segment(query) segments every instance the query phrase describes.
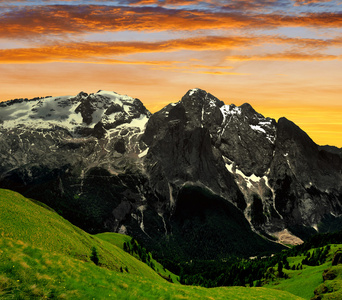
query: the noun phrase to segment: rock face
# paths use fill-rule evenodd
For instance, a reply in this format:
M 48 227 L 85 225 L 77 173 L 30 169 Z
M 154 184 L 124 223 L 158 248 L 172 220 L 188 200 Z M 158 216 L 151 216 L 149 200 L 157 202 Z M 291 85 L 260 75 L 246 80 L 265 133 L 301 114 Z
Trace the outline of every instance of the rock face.
M 342 251 L 339 250 L 335 252 L 332 262 L 332 266 L 335 266 L 342 263 Z M 330 280 L 335 278 L 331 278 L 323 276 L 324 281 L 325 280 Z
M 100 91 L 89 95 L 83 92 L 74 97 L 67 96 L 20 102 L 12 101 L 0 104 L 1 133 L 0 138 L 0 181 L 2 187 L 10 188 L 47 203 L 78 225 L 90 231 L 99 231 L 105 228 L 115 230 L 118 222 L 113 216 L 113 211 L 121 202 L 135 200 L 134 193 L 141 196 L 140 188 L 141 184 L 139 174 L 143 171 L 142 163 L 135 163 L 141 160 L 138 155 L 147 148 L 140 140 L 146 123 L 151 115 L 139 100 L 111 92 Z
M 149 244 L 170 245 L 174 253 L 192 251 L 185 246 L 184 237 L 191 233 L 212 232 L 206 238 L 206 244 L 201 240 L 202 257 L 210 257 L 210 253 L 219 253 L 222 257 L 232 250 L 229 237 L 238 231 L 256 241 L 259 237 L 252 231 L 275 236 L 285 230 L 300 237 L 306 232 L 314 232 L 319 224 L 338 217 L 342 211 L 342 160 L 340 155 L 329 148 L 317 146 L 306 133 L 286 118 L 282 118 L 277 122 L 258 113 L 247 103 L 239 107 L 225 104 L 212 95 L 200 89 L 194 89 L 187 92 L 179 102 L 170 104 L 152 116 L 139 100 L 111 92 L 100 91 L 94 94 L 81 93 L 74 97 L 52 97 L 30 101 L 11 101 L 0 104 L 0 187 L 12 189 L 48 204 L 77 225 L 91 232 L 107 230 L 130 234 L 144 240 Z M 207 245 L 215 239 L 221 241 L 211 248 Z M 260 246 L 259 252 L 271 245 L 265 244 Z

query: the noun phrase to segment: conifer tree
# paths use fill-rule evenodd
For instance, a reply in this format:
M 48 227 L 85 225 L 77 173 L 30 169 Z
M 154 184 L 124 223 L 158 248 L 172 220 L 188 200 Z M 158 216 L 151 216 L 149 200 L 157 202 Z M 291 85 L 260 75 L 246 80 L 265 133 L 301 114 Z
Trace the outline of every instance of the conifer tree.
M 93 261 L 95 265 L 98 265 L 99 263 L 99 259 L 96 247 L 94 246 L 93 245 L 91 254 L 90 258 L 92 262 Z

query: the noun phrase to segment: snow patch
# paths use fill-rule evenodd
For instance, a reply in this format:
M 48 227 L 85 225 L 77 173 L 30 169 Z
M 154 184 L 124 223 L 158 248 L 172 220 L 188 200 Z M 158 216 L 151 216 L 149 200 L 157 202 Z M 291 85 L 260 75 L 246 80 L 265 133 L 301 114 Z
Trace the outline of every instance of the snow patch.
M 201 127 L 203 128 L 204 113 L 204 106 L 202 106 L 201 119 Z
M 99 95 L 107 97 L 113 100 L 118 99 L 123 100 L 127 102 L 133 103 L 133 102 L 135 99 L 131 97 L 126 95 L 122 95 L 112 91 L 102 91 L 102 90 L 97 93 L 94 95 Z
M 227 170 L 231 173 L 233 173 L 233 164 L 227 164 L 226 162 L 225 166 Z
M 141 114 L 139 118 L 136 118 L 134 119 L 128 124 L 128 126 L 132 127 L 136 127 L 140 129 L 141 132 L 145 130 L 146 125 L 148 121 L 148 117 L 145 115 Z M 125 124 L 126 126 L 127 126 L 127 124 Z
M 215 107 L 216 105 L 214 100 L 210 100 L 209 105 L 211 107 Z
M 143 220 L 144 214 L 143 215 L 144 211 L 145 209 L 146 211 L 146 206 L 144 205 L 142 205 L 136 208 L 140 211 L 141 215 L 141 218 L 140 227 L 143 232 L 148 236 L 149 236 L 145 231 Z
M 223 156 L 222 156 L 225 162 L 226 162 L 225 165 L 226 169 L 231 173 L 236 176 L 237 175 L 241 176 L 246 183 L 248 188 L 250 189 L 255 185 L 259 183 L 264 177 L 261 177 L 257 176 L 253 173 L 252 175 L 248 176 L 246 175 L 240 170 L 235 166 L 233 162 L 227 163 L 227 159 L 228 161 L 230 160 Z
M 137 156 L 139 157 L 140 158 L 141 158 L 147 155 L 149 148 L 147 148 Z
M 265 175 L 264 174 L 263 178 L 265 182 L 266 187 L 267 187 L 271 190 L 272 194 L 272 198 L 273 202 L 272 204 L 273 208 L 277 213 L 280 217 L 282 220 L 283 218 L 283 217 L 278 211 L 276 208 L 275 201 L 275 192 L 273 188 L 269 185 L 268 177 Z M 267 172 L 268 175 L 270 171 L 270 168 Z
M 174 207 L 175 205 L 175 201 L 173 197 L 173 189 L 171 185 L 169 184 L 171 183 L 168 183 L 169 191 L 169 197 L 170 203 L 170 207 Z
M 237 107 L 234 105 L 222 105 L 224 106 L 220 107 L 220 110 L 224 118 L 225 119 L 227 115 L 241 115 L 241 108 Z
M 199 90 L 196 88 L 195 89 L 191 89 L 189 93 L 189 96 L 191 96 L 196 92 Z
M 163 222 L 165 231 L 165 235 L 169 234 L 168 233 L 166 223 L 162 213 L 160 212 L 158 212 L 158 216 L 161 217 L 161 218 Z
M 236 169 L 235 174 L 240 175 L 245 181 L 249 189 L 257 183 L 263 178 L 258 176 L 257 176 L 253 173 L 252 175 L 248 176 L 245 175 L 242 171 L 237 168 Z
M 273 145 L 275 141 L 275 136 L 269 135 L 267 133 L 266 137 Z
M 266 132 L 261 126 L 257 125 L 249 125 L 252 129 L 252 130 L 261 132 L 266 134 Z

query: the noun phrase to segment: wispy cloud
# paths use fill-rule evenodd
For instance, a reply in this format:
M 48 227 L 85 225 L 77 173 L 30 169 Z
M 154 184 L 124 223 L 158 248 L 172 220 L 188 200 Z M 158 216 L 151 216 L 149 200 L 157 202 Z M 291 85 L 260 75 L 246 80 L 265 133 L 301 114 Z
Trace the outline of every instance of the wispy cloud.
M 75 34 L 92 32 L 115 31 L 129 30 L 140 31 L 174 31 L 226 29 L 257 29 L 274 28 L 290 26 L 295 27 L 301 26 L 335 28 L 342 28 L 342 12 L 309 13 L 298 15 L 288 15 L 273 13 L 266 14 L 260 13 L 222 12 L 201 11 L 203 10 L 170 9 L 163 7 L 131 7 L 96 5 L 46 5 L 42 6 L 25 6 L 2 12 L 0 20 L 0 38 L 22 38 L 49 34 L 56 35 Z
M 93 89 L 119 87 L 125 93 L 133 93 L 150 101 L 150 105 L 161 108 L 161 101 L 174 101 L 173 95 L 182 95 L 187 88 L 197 86 L 225 95 L 229 91 L 228 97 L 250 99 L 271 105 L 287 103 L 293 105 L 302 101 L 309 103 L 320 102 L 323 98 L 325 103 L 339 103 L 341 97 L 342 23 L 341 0 L 145 0 L 12 0 L 0 0 L 0 76 L 2 100 L 19 97 L 18 92 L 25 97 L 46 94 L 73 94 L 86 87 Z M 157 85 L 162 92 L 158 96 L 154 90 Z M 282 107 L 280 113 L 285 114 Z
M 263 60 L 274 61 L 319 61 L 338 60 L 342 60 L 342 55 L 333 55 L 318 53 L 308 53 L 294 52 L 286 51 L 288 52 L 277 53 L 258 55 L 243 55 L 227 56 L 226 59 L 228 61 L 259 61 Z
M 124 55 L 138 53 L 165 52 L 166 51 L 192 50 L 229 49 L 239 47 L 243 47 L 251 43 L 256 43 L 257 39 L 252 38 L 236 37 L 229 38 L 219 37 L 197 37 L 199 38 L 179 39 L 157 42 L 105 42 L 71 43 L 33 48 L 9 49 L 0 50 L 0 62 L 5 63 L 30 63 L 74 60 L 99 59 L 115 55 Z
M 230 76 L 241 76 L 252 75 L 249 73 L 245 73 L 233 72 L 215 71 L 186 71 L 186 73 L 190 73 L 203 74 L 211 75 Z
M 162 53 L 186 50 L 199 51 L 229 51 L 235 49 L 240 50 L 265 44 L 271 44 L 288 45 L 303 50 L 318 51 L 333 46 L 342 46 L 342 38 L 326 40 L 318 39 L 310 39 L 290 38 L 278 36 L 234 36 L 230 37 L 214 36 L 207 36 L 203 37 L 198 37 L 152 42 L 135 41 L 129 42 L 120 41 L 114 42 L 92 42 L 58 43 L 50 45 L 43 45 L 39 47 L 7 49 L 0 50 L 0 63 L 27 63 L 69 61 L 79 61 L 99 63 L 112 59 L 112 64 L 116 61 L 113 57 L 120 55 L 125 55 L 141 53 L 151 53 L 158 52 Z M 334 55 L 296 52 L 291 51 L 278 54 L 271 54 L 253 55 L 249 56 L 243 55 L 228 56 L 229 59 L 236 60 L 248 60 L 293 59 L 312 60 L 317 59 L 321 60 L 325 59 L 336 59 Z

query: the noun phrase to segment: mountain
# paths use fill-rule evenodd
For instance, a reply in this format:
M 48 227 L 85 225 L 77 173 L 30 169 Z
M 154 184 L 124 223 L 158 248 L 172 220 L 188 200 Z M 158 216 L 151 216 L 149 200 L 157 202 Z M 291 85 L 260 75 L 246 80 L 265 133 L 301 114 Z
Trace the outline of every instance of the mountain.
M 132 235 L 165 258 L 181 259 L 224 257 L 230 254 L 251 255 L 267 251 L 276 251 L 281 246 L 269 240 L 279 239 L 284 242 L 299 243 L 323 225 L 330 230 L 336 230 L 328 224 L 337 224 L 342 211 L 342 159 L 339 154 L 316 145 L 305 132 L 286 118 L 276 120 L 262 116 L 247 103 L 240 106 L 227 105 L 202 89 L 192 89 L 187 92 L 179 102 L 170 104 L 154 114 L 150 113 L 139 100 L 112 92 L 100 91 L 94 94 L 81 93 L 76 96 L 52 97 L 30 100 L 18 99 L 0 104 L 0 187 L 14 190 L 48 204 L 73 223 L 90 232 L 113 231 Z
M 341 158 L 342 156 L 342 148 L 340 148 L 333 146 L 325 145 L 323 146 L 319 146 L 319 148 L 328 152 L 332 152 L 331 153 L 339 155 Z

